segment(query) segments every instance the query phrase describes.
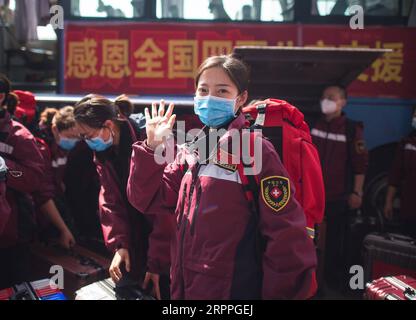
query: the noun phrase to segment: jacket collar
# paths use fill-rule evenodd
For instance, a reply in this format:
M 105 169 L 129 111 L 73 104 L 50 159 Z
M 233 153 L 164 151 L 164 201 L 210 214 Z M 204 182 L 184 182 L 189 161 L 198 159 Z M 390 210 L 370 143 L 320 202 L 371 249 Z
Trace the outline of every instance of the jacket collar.
M 332 127 L 333 126 L 338 127 L 344 124 L 346 119 L 346 117 L 345 113 L 342 113 L 341 116 L 340 116 L 329 121 L 326 120 L 325 116 L 322 116 L 322 122 Z

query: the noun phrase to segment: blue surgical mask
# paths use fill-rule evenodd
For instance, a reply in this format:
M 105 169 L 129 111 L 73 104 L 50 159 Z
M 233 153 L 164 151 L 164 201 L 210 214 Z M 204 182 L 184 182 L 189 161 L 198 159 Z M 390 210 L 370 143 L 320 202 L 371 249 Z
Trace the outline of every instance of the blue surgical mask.
M 104 129 L 102 129 L 98 137 L 91 139 L 87 139 L 85 140 L 90 149 L 91 149 L 97 152 L 101 152 L 106 150 L 110 148 L 113 144 L 113 133 L 111 132 L 110 138 L 106 141 L 103 140 L 100 136 L 103 130 Z
M 211 128 L 217 128 L 223 125 L 228 123 L 235 118 L 235 111 L 236 99 L 229 99 L 212 96 L 207 96 L 205 97 L 195 97 L 194 102 L 194 107 L 195 113 L 204 124 Z
M 63 149 L 69 151 L 73 149 L 74 149 L 79 140 L 78 139 L 70 138 L 63 138 L 61 137 L 59 142 L 59 146 Z
M 412 122 L 412 126 L 415 130 L 416 128 L 416 117 L 413 117 Z

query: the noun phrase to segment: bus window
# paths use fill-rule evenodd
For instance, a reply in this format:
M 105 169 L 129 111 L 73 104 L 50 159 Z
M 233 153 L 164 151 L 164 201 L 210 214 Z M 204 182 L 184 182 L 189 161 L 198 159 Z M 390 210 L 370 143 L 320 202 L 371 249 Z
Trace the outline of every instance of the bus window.
M 208 20 L 229 21 L 292 21 L 294 16 L 293 13 L 295 0 L 203 0 L 157 0 L 156 13 L 157 18 L 162 19 Z
M 144 0 L 76 0 L 71 1 L 71 12 L 72 16 L 76 17 L 87 18 L 131 18 L 142 17 L 144 14 Z
M 403 16 L 407 16 L 410 10 L 411 5 L 409 0 L 405 1 L 399 0 L 312 0 L 312 14 L 321 16 L 336 15 L 341 15 L 348 16 L 352 14 L 350 8 L 354 5 L 359 5 L 363 7 L 365 15 L 372 16 L 392 17 Z M 403 12 L 399 12 L 401 8 Z

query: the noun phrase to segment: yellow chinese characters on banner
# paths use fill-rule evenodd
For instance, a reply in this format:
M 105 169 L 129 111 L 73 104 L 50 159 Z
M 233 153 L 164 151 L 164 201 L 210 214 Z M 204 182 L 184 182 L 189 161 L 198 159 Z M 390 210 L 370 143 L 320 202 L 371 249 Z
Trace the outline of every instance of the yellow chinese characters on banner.
M 129 45 L 127 40 L 120 40 L 117 39 L 113 40 L 103 40 L 103 60 L 101 69 L 100 76 L 112 79 L 122 79 L 123 77 L 130 76 L 131 72 L 129 66 Z
M 236 46 L 266 46 L 268 45 L 267 41 L 257 40 L 237 40 L 236 42 Z
M 169 47 L 168 65 L 169 65 L 168 71 L 168 75 L 169 79 L 184 78 L 192 78 L 194 75 L 198 67 L 198 44 L 196 40 L 170 40 L 168 45 Z
M 67 75 L 72 78 L 79 79 L 86 79 L 98 75 L 99 69 L 99 76 L 106 79 L 122 79 L 132 75 L 139 80 L 144 78 L 153 79 L 193 79 L 200 63 L 207 58 L 214 55 L 230 54 L 235 46 L 267 46 L 267 41 L 259 40 L 204 40 L 198 43 L 198 40 L 178 39 L 168 40 L 167 52 L 154 38 L 145 38 L 136 50 L 130 55 L 129 41 L 125 39 L 105 39 L 101 41 L 102 59 L 98 60 L 98 45 L 95 39 L 86 39 L 79 41 L 70 41 L 68 47 Z M 101 61 L 100 67 L 97 62 Z M 202 51 L 201 57 L 199 47 Z M 134 70 L 130 70 L 131 65 Z
M 403 43 L 399 42 L 390 42 L 382 43 L 378 40 L 375 45 L 375 48 L 380 49 L 390 49 L 394 51 L 386 53 L 372 64 L 369 72 L 362 73 L 358 78 L 359 81 L 366 82 L 370 81 L 373 82 L 382 82 L 386 83 L 393 82 L 402 83 L 402 67 L 404 63 L 403 51 L 404 47 Z M 359 44 L 358 40 L 354 40 L 349 44 L 338 45 L 341 48 L 371 48 L 370 45 Z M 323 40 L 319 40 L 313 45 L 308 45 L 314 47 L 332 47 L 333 45 L 325 44 Z
M 402 83 L 402 67 L 404 62 L 403 59 L 403 43 L 395 42 L 387 42 L 383 44 L 379 41 L 377 41 L 375 47 L 375 48 L 380 49 L 391 49 L 394 51 L 386 53 L 372 64 L 370 68 L 371 69 L 370 73 L 363 73 L 357 79 L 363 82 L 367 82 L 371 79 L 371 82 L 382 82 L 386 83 L 393 82 Z M 342 45 L 339 47 L 350 48 L 370 48 L 370 45 L 360 45 L 357 40 L 353 40 L 350 45 Z
M 165 56 L 165 52 L 158 47 L 155 42 L 153 38 L 147 38 L 144 42 L 134 53 L 134 58 L 137 60 L 136 65 L 135 78 L 164 78 L 165 74 L 164 69 L 162 65 L 162 60 Z
M 91 77 L 97 75 L 97 61 L 98 63 L 97 54 L 97 42 L 93 39 L 89 39 L 87 38 L 82 41 L 78 41 L 70 42 L 68 48 L 67 71 L 67 76 L 80 79 L 86 79 Z
M 206 40 L 202 42 L 202 59 L 204 60 L 207 58 L 211 56 L 220 55 L 230 54 L 232 52 L 233 46 L 233 42 L 230 40 Z
M 372 68 L 374 72 L 371 78 L 372 82 L 382 81 L 386 83 L 390 82 L 394 82 L 401 83 L 403 78 L 401 74 L 404 61 L 403 56 L 403 43 L 398 42 L 384 43 L 382 46 L 379 40 L 376 45 L 377 48 L 391 49 L 394 51 L 387 53 L 385 53 L 382 58 L 378 59 L 373 63 Z
M 210 56 L 231 53 L 234 46 L 262 46 L 267 45 L 267 41 L 257 40 L 208 40 L 203 40 L 200 44 L 197 40 L 179 39 L 168 40 L 168 48 L 164 51 L 154 38 L 146 38 L 130 57 L 129 41 L 125 39 L 105 39 L 100 43 L 102 51 L 102 63 L 98 67 L 98 42 L 94 39 L 86 38 L 81 41 L 72 41 L 68 44 L 67 77 L 79 79 L 87 79 L 97 75 L 109 79 L 122 79 L 132 75 L 136 78 L 163 79 L 193 78 L 200 62 Z M 373 47 L 393 50 L 375 61 L 367 71 L 358 77 L 358 81 L 376 83 L 380 82 L 389 83 L 393 82 L 401 83 L 403 78 L 402 74 L 404 61 L 404 44 L 400 42 L 385 42 L 377 41 Z M 341 48 L 372 48 L 367 44 L 360 44 L 356 39 L 350 42 L 352 43 L 337 45 Z M 318 40 L 308 47 L 331 47 L 334 45 L 326 43 L 322 40 Z M 293 42 L 278 42 L 277 44 L 283 46 L 293 46 Z M 129 68 L 134 65 L 134 71 Z M 198 48 L 202 50 L 201 55 Z

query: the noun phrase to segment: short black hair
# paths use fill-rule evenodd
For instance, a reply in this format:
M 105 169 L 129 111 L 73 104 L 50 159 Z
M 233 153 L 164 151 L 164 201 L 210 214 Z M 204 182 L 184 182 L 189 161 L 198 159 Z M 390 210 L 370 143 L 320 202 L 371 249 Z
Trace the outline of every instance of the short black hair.
M 2 104 L 7 106 L 9 94 L 11 90 L 11 84 L 9 79 L 4 74 L 0 73 L 0 94 L 5 94 L 5 98 Z
M 325 87 L 324 91 L 329 88 L 337 88 L 341 97 L 341 98 L 346 100 L 348 99 L 348 95 L 346 87 L 343 86 L 338 84 L 334 84 Z
M 74 111 L 74 115 L 75 121 L 93 128 L 99 129 L 103 127 L 105 122 L 108 120 L 114 121 L 118 119 L 118 108 L 114 103 L 107 99 L 103 97 L 96 95 L 88 95 L 75 105 Z
M 199 68 L 198 72 L 195 79 L 195 88 L 199 87 L 198 86 L 201 75 L 207 70 L 211 68 L 220 68 L 225 71 L 232 81 L 236 86 L 240 94 L 248 90 L 249 85 L 250 73 L 249 67 L 241 60 L 236 57 L 232 55 L 221 55 L 219 56 L 212 56 L 208 58 L 203 62 Z

